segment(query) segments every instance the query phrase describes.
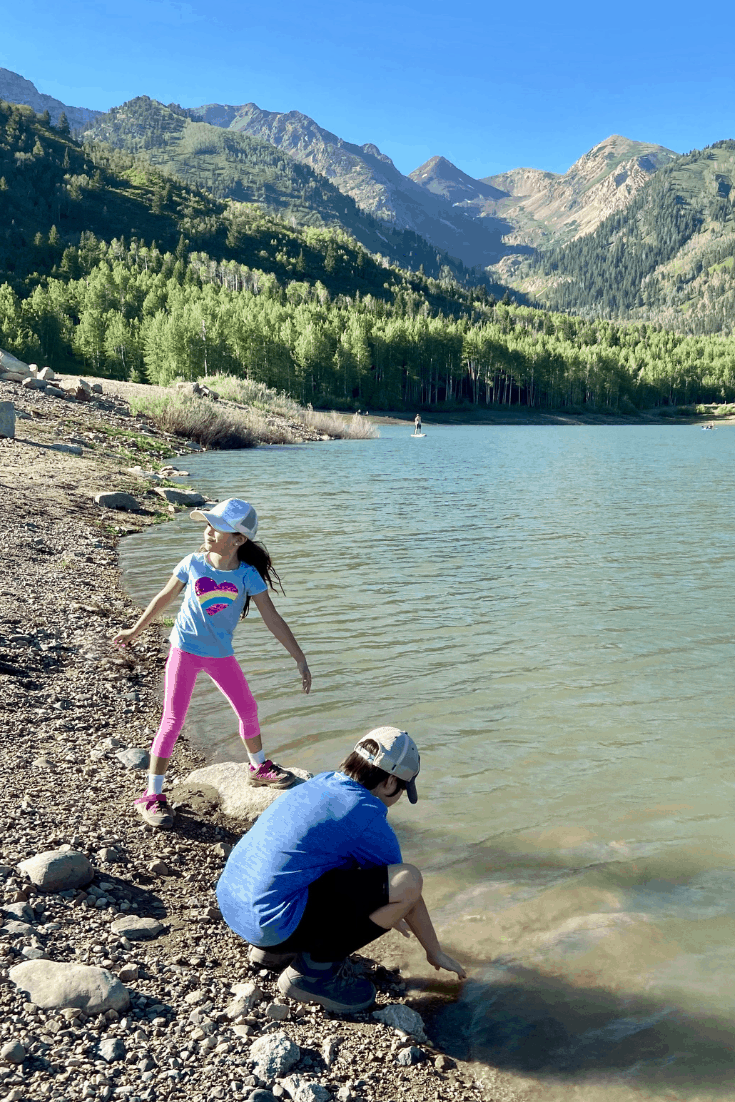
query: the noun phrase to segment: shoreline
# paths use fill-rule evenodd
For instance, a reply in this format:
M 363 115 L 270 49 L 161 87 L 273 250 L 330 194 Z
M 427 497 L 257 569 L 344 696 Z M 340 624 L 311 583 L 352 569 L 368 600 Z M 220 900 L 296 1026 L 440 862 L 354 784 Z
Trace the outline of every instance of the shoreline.
M 173 831 L 153 833 L 133 815 L 132 800 L 141 790 L 146 772 L 116 755 L 147 750 L 160 715 L 160 681 L 167 648 L 160 632 L 149 631 L 129 653 L 113 652 L 109 639 L 120 624 L 132 622 L 138 611 L 126 593 L 116 553 L 119 538 L 168 519 L 179 508 L 156 491 L 172 487 L 131 473 L 130 466 L 189 455 L 185 442 L 154 430 L 145 418 L 131 416 L 125 400 L 104 393 L 91 402 L 47 397 L 40 391 L 0 382 L 0 400 L 15 403 L 16 439 L 0 439 L 0 474 L 7 517 L 0 553 L 4 583 L 0 588 L 0 659 L 5 825 L 2 833 L 0 964 L 1 1049 L 0 1080 L 7 1101 L 75 1098 L 156 1102 L 163 1099 L 248 1099 L 257 1087 L 273 1092 L 259 1100 L 294 1097 L 299 1084 L 254 1074 L 248 1050 L 256 1039 L 283 1032 L 301 1051 L 294 1069 L 312 1102 L 385 1102 L 399 1094 L 411 1102 L 447 1097 L 471 1100 L 491 1097 L 476 1067 L 449 1058 L 432 1045 L 373 1020 L 370 1013 L 342 1017 L 280 998 L 272 975 L 257 972 L 247 961 L 245 944 L 220 920 L 213 889 L 230 848 L 243 831 L 243 825 L 224 816 L 206 793 L 183 795 Z M 93 965 L 120 976 L 132 1001 L 128 1008 L 101 1013 L 33 1005 L 9 977 L 10 968 L 27 961 Z M 94 880 L 64 892 L 36 889 L 17 863 L 60 847 L 82 854 L 92 865 Z M 361 958 L 378 989 L 378 1006 L 412 1003 L 400 974 L 380 964 Z M 174 805 L 177 787 L 204 758 L 182 735 L 169 774 Z M 141 506 L 137 513 L 105 509 L 93 502 L 96 492 L 131 493 Z M 246 1012 L 228 1014 L 234 983 L 255 983 L 259 992 Z M 418 1063 L 397 1063 L 397 1053 L 413 1045 Z

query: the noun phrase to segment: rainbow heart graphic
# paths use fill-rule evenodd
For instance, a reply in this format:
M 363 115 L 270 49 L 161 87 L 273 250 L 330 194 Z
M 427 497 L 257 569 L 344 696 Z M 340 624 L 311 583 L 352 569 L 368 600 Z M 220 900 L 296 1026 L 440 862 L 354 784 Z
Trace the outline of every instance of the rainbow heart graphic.
M 209 617 L 229 607 L 237 599 L 239 591 L 236 585 L 230 582 L 217 583 L 211 577 L 204 577 L 197 580 L 194 587 L 199 603 Z

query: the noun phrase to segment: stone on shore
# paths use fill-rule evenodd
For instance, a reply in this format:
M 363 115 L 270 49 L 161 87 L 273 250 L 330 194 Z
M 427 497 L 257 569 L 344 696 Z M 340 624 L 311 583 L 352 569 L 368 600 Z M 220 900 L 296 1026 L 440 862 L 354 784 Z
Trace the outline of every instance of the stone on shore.
M 35 932 L 33 926 L 25 922 L 12 919 L 8 919 L 2 927 L 3 933 L 12 938 L 23 936 L 30 936 Z
M 331 1096 L 328 1090 L 320 1084 L 307 1080 L 302 1074 L 294 1074 L 283 1079 L 281 1084 L 286 1092 L 294 1102 L 329 1102 Z
M 150 759 L 149 751 L 141 748 L 129 748 L 116 753 L 116 758 L 127 768 L 133 770 L 147 770 L 149 765 Z
M 419 1013 L 404 1004 L 397 1004 L 393 1003 L 373 1012 L 372 1017 L 385 1025 L 399 1030 L 421 1041 L 427 1041 L 423 1019 Z
M 104 508 L 122 510 L 137 511 L 141 508 L 136 498 L 129 494 L 124 492 L 106 492 L 95 495 L 94 500 L 96 504 Z
M 156 937 L 164 930 L 164 926 L 155 919 L 146 917 L 124 916 L 114 920 L 111 925 L 112 932 L 131 941 L 143 940 Z
M 0 1050 L 0 1058 L 9 1063 L 16 1064 L 22 1064 L 26 1056 L 26 1051 L 23 1045 L 18 1041 L 12 1041 L 5 1044 Z
M 49 382 L 55 381 L 58 378 L 54 371 L 48 366 L 45 366 L 38 371 L 37 376 L 38 380 L 45 380 Z
M 197 492 L 190 492 L 167 487 L 156 487 L 155 492 L 165 499 L 168 503 L 194 508 L 206 504 L 206 498 Z
M 7 372 L 13 372 L 26 376 L 31 373 L 28 365 L 11 354 L 0 349 L 0 370 Z
M 28 903 L 22 902 L 5 904 L 0 909 L 3 914 L 20 922 L 27 923 L 33 923 L 35 916 L 33 910 Z
M 108 1037 L 101 1040 L 98 1047 L 98 1051 L 101 1058 L 109 1063 L 124 1060 L 126 1056 L 126 1049 L 124 1043 L 120 1037 Z
M 270 804 L 287 790 L 275 790 L 266 786 L 258 787 L 249 785 L 248 763 L 238 762 L 221 762 L 195 770 L 184 780 L 183 786 L 190 788 L 200 785 L 211 787 L 217 791 L 222 812 L 231 817 L 251 822 L 255 821 Z M 297 783 L 302 783 L 313 775 L 303 769 L 287 767 L 297 776 Z
M 83 455 L 83 449 L 81 445 L 68 444 L 62 443 L 51 444 L 49 450 L 79 456 Z
M 263 1000 L 264 994 L 261 988 L 255 984 L 246 982 L 234 985 L 232 989 L 234 997 L 227 1007 L 225 1012 L 227 1016 L 231 1020 L 249 1013 L 254 1007 Z
M 407 1046 L 399 1051 L 396 1060 L 397 1065 L 404 1067 L 414 1066 L 425 1061 L 426 1055 L 421 1049 L 416 1046 Z
M 50 385 L 46 387 L 45 393 L 47 396 L 51 396 L 59 398 L 65 398 L 66 396 L 64 391 L 58 387 L 54 385 Z
M 52 850 L 38 854 L 18 864 L 18 869 L 29 877 L 34 886 L 50 892 L 55 892 L 84 887 L 93 880 L 94 871 L 92 865 L 84 854 L 73 850 Z
M 9 401 L 2 401 L 0 404 L 0 437 L 12 439 L 15 437 L 15 408 L 13 403 Z
M 260 1037 L 250 1046 L 249 1059 L 255 1063 L 254 1074 L 267 1082 L 271 1082 L 275 1079 L 285 1076 L 288 1072 L 298 1061 L 301 1055 L 299 1046 L 292 1042 L 285 1033 L 280 1032 Z
M 18 964 L 9 970 L 9 977 L 19 990 L 27 994 L 30 1002 L 43 1009 L 78 1008 L 88 1014 L 99 1014 L 110 1010 L 121 1011 L 127 1010 L 130 1004 L 130 994 L 117 977 L 105 969 L 91 965 L 78 965 L 66 962 L 56 962 L 48 960 L 32 960 Z

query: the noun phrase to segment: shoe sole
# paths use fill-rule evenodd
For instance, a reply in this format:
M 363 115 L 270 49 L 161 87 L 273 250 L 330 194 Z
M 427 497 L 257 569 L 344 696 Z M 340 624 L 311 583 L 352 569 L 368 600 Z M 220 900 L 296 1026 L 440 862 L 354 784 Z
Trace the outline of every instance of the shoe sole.
M 247 782 L 249 786 L 258 787 L 265 787 L 280 790 L 285 790 L 293 786 L 297 779 L 295 776 L 284 782 L 271 782 L 248 778 Z
M 300 1002 L 316 1003 L 331 1011 L 341 1013 L 354 1013 L 369 1009 L 375 1003 L 375 989 L 369 1000 L 348 1005 L 332 999 L 327 996 L 317 995 L 299 988 L 284 972 L 278 979 L 277 984 L 279 991 L 288 997 Z
M 149 826 L 153 827 L 155 829 L 170 829 L 173 825 L 173 816 L 169 815 L 162 819 L 160 817 L 155 819 L 150 817 L 144 812 L 140 810 L 136 807 L 135 809 L 140 818 Z
M 266 950 L 257 949 L 253 947 L 248 954 L 250 962 L 255 965 L 261 967 L 274 971 L 281 971 L 290 965 L 296 958 L 297 953 L 285 953 L 283 954 L 271 953 Z

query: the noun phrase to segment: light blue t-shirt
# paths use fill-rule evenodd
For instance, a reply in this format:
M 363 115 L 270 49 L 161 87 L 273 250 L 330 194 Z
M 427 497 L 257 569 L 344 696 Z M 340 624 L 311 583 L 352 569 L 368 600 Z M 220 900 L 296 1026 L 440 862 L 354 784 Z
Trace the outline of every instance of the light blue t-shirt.
M 402 860 L 399 842 L 386 819 L 387 807 L 359 783 L 338 772 L 322 773 L 287 791 L 268 807 L 232 851 L 217 886 L 217 898 L 224 920 L 239 935 L 258 947 L 274 946 L 287 938 L 297 928 L 306 907 L 309 885 L 330 870 L 397 864 Z
M 178 564 L 173 572 L 179 580 L 186 583 L 182 603 L 170 637 L 172 645 L 185 652 L 201 657 L 227 657 L 233 655 L 232 636 L 243 609 L 246 597 L 266 592 L 267 587 L 261 576 L 254 567 L 241 563 L 237 569 L 230 571 L 216 570 L 207 559 L 205 553 L 200 552 L 189 555 Z

